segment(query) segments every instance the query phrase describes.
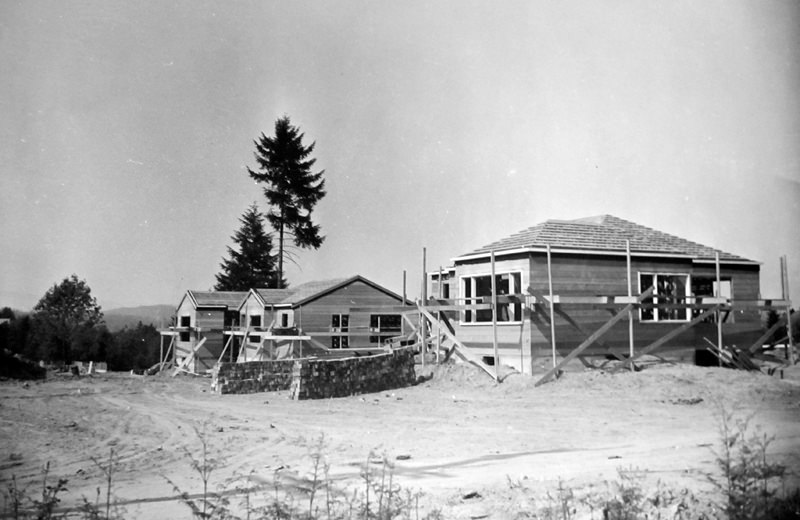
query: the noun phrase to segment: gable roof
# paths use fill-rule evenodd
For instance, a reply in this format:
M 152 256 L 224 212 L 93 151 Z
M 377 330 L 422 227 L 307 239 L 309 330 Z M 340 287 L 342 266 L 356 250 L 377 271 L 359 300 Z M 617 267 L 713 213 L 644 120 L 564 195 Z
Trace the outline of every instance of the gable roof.
M 194 308 L 204 307 L 223 308 L 237 308 L 247 295 L 247 292 L 231 291 L 202 291 L 188 290 L 180 302 L 177 308 L 180 308 L 185 298 L 189 298 Z
M 758 263 L 753 261 L 644 226 L 610 215 L 601 215 L 573 220 L 549 220 L 484 246 L 457 258 L 458 259 L 474 256 L 483 256 L 493 251 L 505 251 L 515 249 L 537 249 L 546 248 L 548 244 L 553 248 L 602 253 L 613 252 L 626 252 L 626 240 L 630 241 L 630 252 L 689 257 L 696 260 L 715 260 L 715 254 L 719 251 L 720 260 L 749 263 Z
M 263 305 L 268 305 L 296 307 L 307 303 L 355 282 L 360 281 L 402 302 L 402 297 L 391 291 L 359 275 L 351 277 L 308 282 L 292 288 L 284 289 L 252 289 L 251 293 L 255 294 Z M 240 306 L 245 302 L 242 300 Z

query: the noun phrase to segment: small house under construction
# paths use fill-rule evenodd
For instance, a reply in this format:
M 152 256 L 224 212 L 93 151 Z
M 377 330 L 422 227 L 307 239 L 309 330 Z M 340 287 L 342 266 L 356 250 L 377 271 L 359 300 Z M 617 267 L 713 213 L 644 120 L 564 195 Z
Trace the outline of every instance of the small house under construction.
M 679 356 L 695 356 L 695 350 L 724 340 L 724 344 L 748 347 L 762 335 L 760 310 L 770 307 L 771 302 L 760 300 L 759 263 L 609 215 L 571 220 L 549 220 L 455 258 L 451 267 L 430 274 L 429 296 L 440 300 L 439 309 L 456 308 L 439 314 L 447 318 L 456 337 L 487 365 L 494 364 L 496 351 L 500 362 L 526 373 L 537 372 L 559 358 L 580 355 L 581 362 L 592 356 L 622 359 L 635 349 L 652 348 Z
M 209 370 L 216 364 L 224 346 L 223 330 L 234 325 L 238 316 L 238 309 L 247 292 L 234 292 L 200 291 L 188 290 L 181 300 L 176 310 L 176 322 L 174 327 L 161 332 L 162 337 L 171 337 L 168 349 L 175 349 L 166 353 L 166 358 L 174 359 L 176 366 L 182 366 L 190 372 L 199 373 Z
M 240 326 L 229 331 L 230 348 L 238 353 L 235 357 L 239 362 L 309 356 L 350 356 L 380 348 L 386 339 L 402 333 L 401 314 L 394 309 L 404 301 L 401 296 L 357 274 L 349 278 L 310 282 L 286 289 L 250 289 L 237 308 Z M 390 307 L 394 312 L 358 311 L 358 307 Z

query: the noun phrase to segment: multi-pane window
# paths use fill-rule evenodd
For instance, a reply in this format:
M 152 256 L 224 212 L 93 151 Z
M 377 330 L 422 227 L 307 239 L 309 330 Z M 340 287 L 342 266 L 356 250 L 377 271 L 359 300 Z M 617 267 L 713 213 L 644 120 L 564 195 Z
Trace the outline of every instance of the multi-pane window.
M 465 277 L 461 278 L 462 294 L 467 304 L 474 303 L 491 303 L 492 292 L 491 275 Z M 495 279 L 496 290 L 498 296 L 512 294 L 517 294 L 521 292 L 521 272 L 512 273 L 496 274 Z M 522 320 L 522 309 L 520 303 L 499 303 L 497 307 L 497 322 L 517 322 Z M 464 311 L 463 320 L 467 323 L 480 323 L 492 321 L 492 309 L 474 311 L 470 310 Z
M 382 343 L 386 340 L 392 337 L 397 336 L 401 333 L 401 315 L 397 314 L 374 314 L 370 316 L 370 332 L 378 335 L 370 335 L 370 343 Z
M 346 335 L 349 331 L 349 314 L 333 314 L 331 318 L 331 325 L 332 339 L 332 348 L 349 348 L 349 337 Z
M 639 273 L 640 293 L 651 287 L 655 287 L 653 296 L 642 301 L 645 306 L 640 309 L 640 320 L 644 322 L 675 321 L 689 321 L 689 309 L 684 305 L 690 295 L 688 291 L 689 287 L 689 274 Z

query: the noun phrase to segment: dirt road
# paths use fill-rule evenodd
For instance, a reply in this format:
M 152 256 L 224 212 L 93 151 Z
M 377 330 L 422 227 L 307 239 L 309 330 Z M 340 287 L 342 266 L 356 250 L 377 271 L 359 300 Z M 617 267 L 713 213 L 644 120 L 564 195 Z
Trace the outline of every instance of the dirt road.
M 78 378 L 54 377 L 43 383 L 0 382 L 0 483 L 5 489 L 13 474 L 21 485 L 38 491 L 43 466 L 49 461 L 52 475 L 69 479 L 62 505 L 73 505 L 85 497 L 93 500 L 104 480 L 101 466 L 113 448 L 119 459 L 113 493 L 129 518 L 190 518 L 190 511 L 176 499 L 175 487 L 194 494 L 202 489 L 200 478 L 192 468 L 187 451 L 199 458 L 205 437 L 209 453 L 219 464 L 211 476 L 212 490 L 237 475 L 250 475 L 250 483 L 293 485 L 301 489 L 311 471 L 311 456 L 323 438 L 323 457 L 330 465 L 330 477 L 343 487 L 359 485 L 361 468 L 368 458 L 385 458 L 394 465 L 394 479 L 405 488 L 422 491 L 425 507 L 441 506 L 447 518 L 484 516 L 505 518 L 515 506 L 506 495 L 516 484 L 550 490 L 560 478 L 576 489 L 614 479 L 619 468 L 640 469 L 647 479 L 700 491 L 709 488 L 705 474 L 716 471 L 712 448 L 719 445 L 718 414 L 721 404 L 741 417 L 755 414 L 751 422 L 776 437 L 769 450 L 773 457 L 794 470 L 800 470 L 800 374 L 787 372 L 787 380 L 755 373 L 688 366 L 652 366 L 638 373 L 570 372 L 557 381 L 534 389 L 532 379 L 514 374 L 500 385 L 467 365 L 435 368 L 432 378 L 414 387 L 375 394 L 319 401 L 291 401 L 286 393 L 220 396 L 211 392 L 208 379 L 164 376 L 144 377 L 116 374 Z

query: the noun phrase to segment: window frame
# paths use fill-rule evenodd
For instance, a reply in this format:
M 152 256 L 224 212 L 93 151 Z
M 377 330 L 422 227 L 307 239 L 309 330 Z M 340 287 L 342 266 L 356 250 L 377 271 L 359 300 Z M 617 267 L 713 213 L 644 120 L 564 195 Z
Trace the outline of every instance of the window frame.
M 479 298 L 487 297 L 491 300 L 491 288 L 488 295 L 476 295 L 477 289 L 476 278 L 487 278 L 491 286 L 491 272 L 483 273 L 459 275 L 459 287 L 462 300 L 467 304 Z M 500 303 L 498 307 L 498 315 L 497 324 L 502 326 L 509 325 L 519 325 L 524 321 L 522 303 Z M 484 326 L 492 323 L 491 309 L 486 311 L 464 310 L 459 313 L 460 324 L 468 326 Z M 508 294 L 521 294 L 522 290 L 524 270 L 520 269 L 509 269 L 495 272 L 495 278 L 508 276 L 509 281 Z M 510 311 L 508 320 L 500 320 L 500 314 L 501 307 L 513 312 L 513 318 Z M 490 313 L 489 318 L 484 320 L 479 318 L 481 311 Z M 515 287 L 518 281 L 519 287 Z
M 382 344 L 384 340 L 392 337 L 399 336 L 402 331 L 402 314 L 382 313 L 375 313 L 370 315 L 369 333 L 377 333 L 369 336 L 369 343 Z M 381 318 L 390 318 L 394 321 L 396 318 L 396 326 L 382 326 L 381 322 Z M 377 326 L 373 326 L 373 318 L 377 318 Z
M 331 334 L 331 348 L 338 349 L 345 349 L 349 348 L 349 335 L 343 335 L 343 333 L 348 333 L 350 317 L 349 313 L 331 313 L 331 320 L 330 330 Z M 338 326 L 335 326 L 336 320 L 338 317 Z M 346 324 L 342 325 L 344 321 Z
M 675 296 L 681 298 L 684 303 L 689 303 L 693 297 L 691 290 L 692 277 L 691 273 L 681 272 L 638 271 L 637 276 L 638 289 L 640 295 L 644 290 L 642 283 L 642 276 L 653 276 L 653 283 L 657 288 L 659 282 L 658 277 L 684 277 L 684 294 Z M 679 312 L 683 313 L 683 318 L 672 318 L 662 319 L 660 315 L 663 310 L 657 307 L 652 307 L 653 317 L 651 318 L 644 317 L 643 313 L 647 310 L 640 307 L 638 311 L 639 322 L 644 324 L 657 323 L 683 323 L 691 321 L 692 317 L 691 309 L 687 307 L 684 309 L 675 309 Z M 657 306 L 659 303 L 659 294 L 655 291 L 650 298 L 642 301 L 642 303 L 651 303 Z M 664 302 L 668 302 L 665 297 Z

